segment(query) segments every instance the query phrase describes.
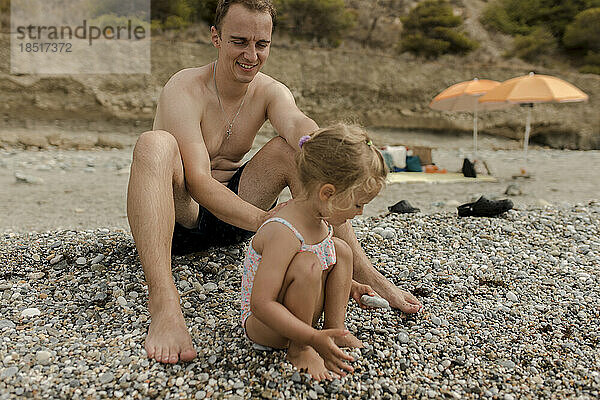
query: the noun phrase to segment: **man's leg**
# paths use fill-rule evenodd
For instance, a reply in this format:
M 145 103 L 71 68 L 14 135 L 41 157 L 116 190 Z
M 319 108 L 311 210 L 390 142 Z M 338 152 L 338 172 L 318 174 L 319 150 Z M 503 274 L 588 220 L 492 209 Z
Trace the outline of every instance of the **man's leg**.
M 197 356 L 182 314 L 179 302 L 179 295 L 171 274 L 171 243 L 175 220 L 187 227 L 194 226 L 198 217 L 198 205 L 189 195 L 185 187 L 183 167 L 176 139 L 166 131 L 152 131 L 141 134 L 134 149 L 127 198 L 127 210 L 128 218 L 148 286 L 149 294 L 148 308 L 152 318 L 145 343 L 145 347 L 149 357 L 161 362 L 175 363 L 179 360 L 190 360 Z
M 423 306 L 413 295 L 406 291 L 401 289 L 385 278 L 371 263 L 358 241 L 350 223 L 346 222 L 345 224 L 335 228 L 335 236 L 343 240 L 350 245 L 353 253 L 353 279 L 357 282 L 371 286 L 377 293 L 388 301 L 391 307 L 399 309 L 406 313 L 416 313 Z
M 298 191 L 298 183 L 294 158 L 294 151 L 283 138 L 277 136 L 264 145 L 253 157 L 247 164 L 242 173 L 240 180 L 238 191 L 238 195 L 244 200 L 264 210 L 269 209 L 285 187 L 289 187 L 293 197 Z

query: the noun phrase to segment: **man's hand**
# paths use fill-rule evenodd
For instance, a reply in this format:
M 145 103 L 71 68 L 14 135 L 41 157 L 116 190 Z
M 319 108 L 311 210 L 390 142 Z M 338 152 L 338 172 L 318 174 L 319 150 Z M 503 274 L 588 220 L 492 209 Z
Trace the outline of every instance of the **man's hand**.
M 339 329 L 328 329 L 324 330 L 320 330 L 315 333 L 308 344 L 314 348 L 324 360 L 324 364 L 327 369 L 341 376 L 345 376 L 347 371 L 352 373 L 355 369 L 344 361 L 354 361 L 353 357 L 343 352 L 334 342 L 334 337 L 339 337 L 347 335 L 350 331 Z
M 279 204 L 270 210 L 269 210 L 265 212 L 263 217 L 259 221 L 258 226 L 257 224 L 256 230 L 269 219 L 271 218 L 289 202 L 290 200 L 286 201 L 286 202 Z
M 366 294 L 370 296 L 379 296 L 370 286 L 365 284 L 361 284 L 353 280 L 352 279 L 352 284 L 351 288 L 350 295 L 359 305 L 363 309 L 371 308 L 362 304 L 360 300 L 362 296 Z

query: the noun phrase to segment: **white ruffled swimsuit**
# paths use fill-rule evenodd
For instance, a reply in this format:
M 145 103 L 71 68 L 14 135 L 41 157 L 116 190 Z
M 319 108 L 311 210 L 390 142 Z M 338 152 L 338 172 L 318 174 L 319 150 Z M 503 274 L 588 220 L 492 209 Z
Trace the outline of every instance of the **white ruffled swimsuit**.
M 326 270 L 332 265 L 336 263 L 336 256 L 334 243 L 332 238 L 333 232 L 332 226 L 328 224 L 328 233 L 326 238 L 319 243 L 310 245 L 306 244 L 303 237 L 292 224 L 283 218 L 275 217 L 264 222 L 259 229 L 268 223 L 273 222 L 278 222 L 288 227 L 295 235 L 301 243 L 301 247 L 300 252 L 308 251 L 314 253 L 319 259 L 322 269 Z M 250 301 L 254 278 L 262 257 L 253 247 L 252 243 L 253 239 L 249 242 L 247 249 L 243 267 L 243 274 L 241 284 L 241 324 L 245 329 L 245 323 L 247 319 L 251 314 L 250 307 Z

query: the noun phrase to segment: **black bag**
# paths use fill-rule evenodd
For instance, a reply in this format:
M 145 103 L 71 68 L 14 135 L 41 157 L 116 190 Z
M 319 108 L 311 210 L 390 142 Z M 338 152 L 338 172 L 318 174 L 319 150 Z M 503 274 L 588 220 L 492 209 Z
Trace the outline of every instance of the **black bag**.
M 466 177 L 476 178 L 476 172 L 473 163 L 471 163 L 469 159 L 465 158 L 463 162 L 462 171 L 463 175 Z

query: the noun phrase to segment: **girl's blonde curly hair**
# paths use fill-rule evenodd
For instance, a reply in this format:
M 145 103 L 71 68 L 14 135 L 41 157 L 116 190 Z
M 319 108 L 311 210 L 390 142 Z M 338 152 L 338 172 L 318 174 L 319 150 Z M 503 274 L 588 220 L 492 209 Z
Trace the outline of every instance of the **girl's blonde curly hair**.
M 337 189 L 330 200 L 329 207 L 332 211 L 334 202 L 337 206 L 348 204 L 341 209 L 352 208 L 355 198 L 355 193 L 358 189 L 362 189 L 367 193 L 378 191 L 384 186 L 387 173 L 387 168 L 381 154 L 372 143 L 366 131 L 357 125 L 338 124 L 318 130 L 309 135 L 310 139 L 303 141 L 301 149 L 296 155 L 296 160 L 299 177 L 305 196 L 327 183 L 331 184 Z

